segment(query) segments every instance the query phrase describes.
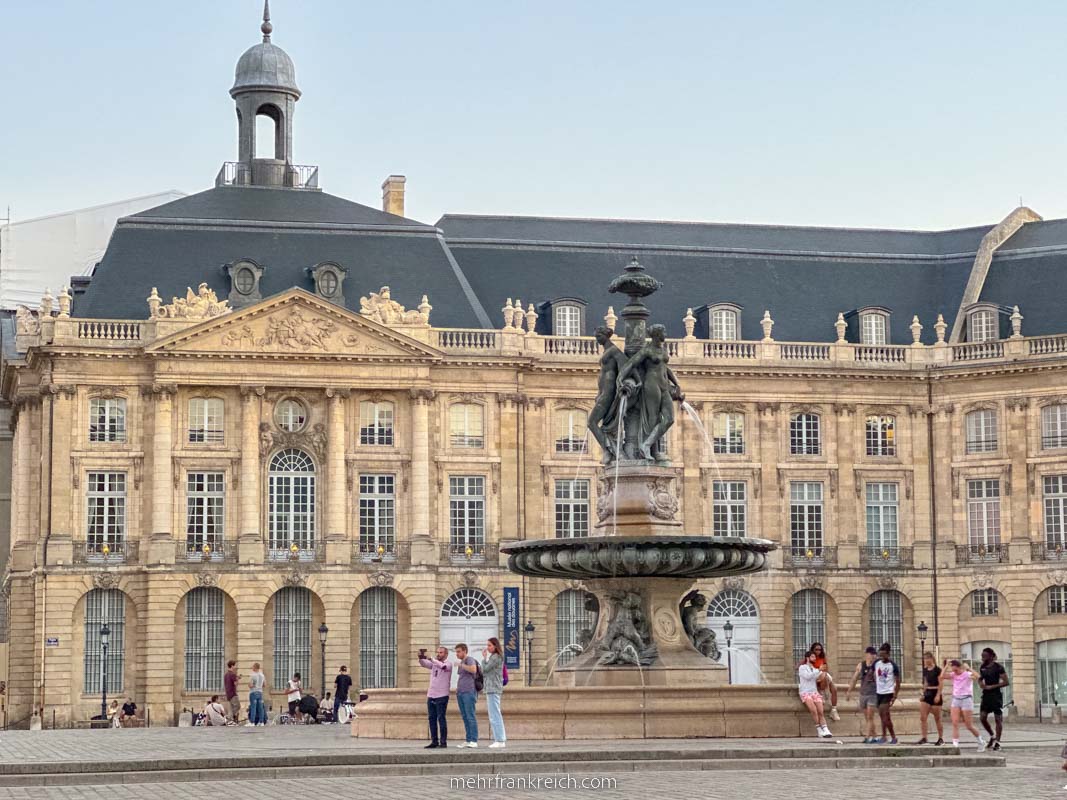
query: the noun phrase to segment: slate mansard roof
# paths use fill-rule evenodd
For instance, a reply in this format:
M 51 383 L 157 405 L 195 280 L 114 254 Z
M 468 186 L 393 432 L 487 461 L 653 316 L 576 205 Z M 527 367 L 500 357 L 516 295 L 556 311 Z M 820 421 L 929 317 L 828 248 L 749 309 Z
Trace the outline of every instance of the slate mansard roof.
M 349 269 L 344 288 L 348 307 L 358 311 L 359 297 L 388 284 L 395 298 L 412 309 L 425 293 L 434 307 L 430 320 L 437 327 L 500 327 L 506 298 L 521 298 L 525 305 L 563 296 L 578 297 L 589 303 L 588 330 L 596 325 L 609 304 L 620 312 L 625 299 L 606 292 L 608 283 L 635 255 L 665 286 L 648 300 L 654 320 L 666 323 L 670 336 L 682 336 L 685 309 L 724 301 L 742 306 L 742 339 L 761 339 L 760 317 L 767 308 L 775 321 L 774 338 L 781 341 L 833 341 L 836 314 L 868 306 L 891 308 L 891 341 L 908 343 L 913 314 L 924 324 L 923 341 L 932 342 L 938 312 L 952 326 L 980 244 L 993 225 L 941 232 L 527 217 L 447 215 L 431 226 L 317 191 L 246 187 L 217 187 L 120 220 L 85 295 L 76 299 L 75 315 L 102 318 L 145 318 L 146 298 L 154 285 L 165 299 L 205 282 L 223 298 L 230 292 L 222 264 L 248 257 L 266 266 L 261 288 L 265 297 L 295 286 L 313 289 L 305 268 L 332 259 Z M 1067 325 L 1061 298 L 1067 288 L 1067 219 L 1027 223 L 997 249 L 979 299 L 1007 306 L 1020 305 L 1027 335 L 1065 332 Z

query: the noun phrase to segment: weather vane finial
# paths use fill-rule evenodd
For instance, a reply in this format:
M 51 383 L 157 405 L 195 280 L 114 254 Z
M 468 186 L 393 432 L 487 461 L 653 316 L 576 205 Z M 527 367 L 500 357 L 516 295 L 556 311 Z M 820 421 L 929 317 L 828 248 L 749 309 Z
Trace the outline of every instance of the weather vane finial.
M 270 20 L 269 0 L 264 0 L 263 22 L 261 26 L 261 30 L 263 34 L 263 42 L 270 42 L 270 35 L 273 29 Z

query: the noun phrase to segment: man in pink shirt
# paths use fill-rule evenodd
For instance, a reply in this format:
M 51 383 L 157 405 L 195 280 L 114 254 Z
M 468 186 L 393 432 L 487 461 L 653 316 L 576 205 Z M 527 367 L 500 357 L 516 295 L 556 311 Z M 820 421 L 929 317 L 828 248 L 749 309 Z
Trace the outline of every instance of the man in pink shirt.
M 425 648 L 419 650 L 418 659 L 420 666 L 430 670 L 430 681 L 427 693 L 427 707 L 431 742 L 425 749 L 447 748 L 447 727 L 446 714 L 450 691 L 452 665 L 448 660 L 449 650 L 440 645 L 436 651 L 436 658 L 429 658 Z

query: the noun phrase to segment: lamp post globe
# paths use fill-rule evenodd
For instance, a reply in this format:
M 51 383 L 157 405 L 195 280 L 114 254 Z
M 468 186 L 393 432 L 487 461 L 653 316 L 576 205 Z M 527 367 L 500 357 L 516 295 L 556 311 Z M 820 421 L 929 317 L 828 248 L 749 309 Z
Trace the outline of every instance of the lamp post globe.
M 318 628 L 318 632 L 321 648 L 321 660 L 320 664 L 321 668 L 320 678 L 321 678 L 320 692 L 321 696 L 325 696 L 326 686 L 326 656 L 325 658 L 327 636 L 329 630 L 324 620 Z

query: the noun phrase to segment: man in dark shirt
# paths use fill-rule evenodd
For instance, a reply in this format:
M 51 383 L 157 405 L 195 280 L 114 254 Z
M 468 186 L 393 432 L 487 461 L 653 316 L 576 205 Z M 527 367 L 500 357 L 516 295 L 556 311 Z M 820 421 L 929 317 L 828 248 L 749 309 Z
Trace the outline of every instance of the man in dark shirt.
M 235 661 L 232 660 L 227 662 L 227 670 L 224 676 L 224 686 L 226 699 L 230 707 L 231 717 L 232 721 L 237 723 L 241 707 L 237 687 L 240 676 L 237 671 Z
M 122 727 L 133 727 L 136 723 L 136 705 L 132 698 L 127 697 L 126 701 L 122 706 L 120 718 L 119 722 Z
M 985 648 L 982 652 L 982 663 L 979 670 L 980 677 L 979 685 L 982 690 L 980 710 L 980 722 L 991 737 L 990 746 L 991 750 L 1000 750 L 1003 727 L 1003 687 L 1010 685 L 1005 668 L 996 661 L 996 652 L 990 648 Z M 995 734 L 988 721 L 988 714 L 993 714 L 995 719 Z
M 339 673 L 335 679 L 335 685 L 336 689 L 334 698 L 333 709 L 333 717 L 335 721 L 339 719 L 338 712 L 341 704 L 347 701 L 350 689 L 353 682 L 351 677 L 347 672 L 347 667 L 343 665 L 339 668 Z

